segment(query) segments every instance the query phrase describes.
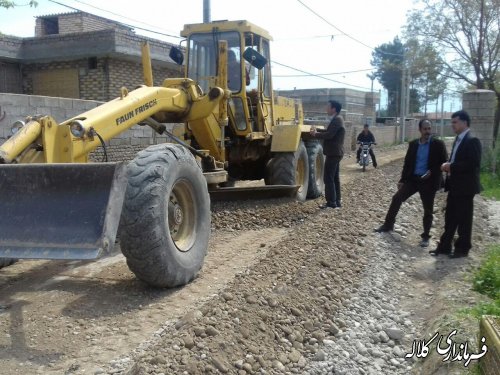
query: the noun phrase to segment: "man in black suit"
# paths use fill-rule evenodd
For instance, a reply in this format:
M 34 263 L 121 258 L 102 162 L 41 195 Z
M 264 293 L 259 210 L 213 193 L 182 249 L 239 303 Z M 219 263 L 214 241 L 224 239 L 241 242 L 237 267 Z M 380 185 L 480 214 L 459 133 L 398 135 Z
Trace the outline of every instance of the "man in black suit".
M 452 114 L 452 128 L 457 136 L 452 149 L 450 160 L 441 166 L 441 170 L 446 173 L 445 189 L 448 193 L 445 215 L 445 228 L 436 249 L 430 252 L 431 255 L 447 254 L 452 258 L 466 257 L 472 245 L 471 240 L 473 217 L 473 203 L 474 195 L 479 193 L 481 189 L 480 180 L 481 148 L 481 142 L 470 134 L 470 117 L 466 111 L 461 110 Z M 458 229 L 458 237 L 454 244 L 454 251 L 451 252 L 454 235 Z
M 387 232 L 393 230 L 396 217 L 402 203 L 418 191 L 424 208 L 422 241 L 419 243 L 423 248 L 429 245 L 430 234 L 433 218 L 433 208 L 436 191 L 441 187 L 442 179 L 441 166 L 447 159 L 446 147 L 442 141 L 431 137 L 432 132 L 431 127 L 431 121 L 424 119 L 419 122 L 419 129 L 421 137 L 410 142 L 408 148 L 405 158 L 401 178 L 398 184 L 398 190 L 393 197 L 383 225 L 374 230 L 377 232 Z
M 339 164 L 344 154 L 343 146 L 345 135 L 344 121 L 340 113 L 342 106 L 340 103 L 334 100 L 329 100 L 327 107 L 327 112 L 329 116 L 333 116 L 326 130 L 318 129 L 312 127 L 310 133 L 313 138 L 324 139 L 323 148 L 323 152 L 326 157 L 325 160 L 324 173 L 325 195 L 326 203 L 320 206 L 321 209 L 330 208 L 341 208 L 341 192 L 339 174 Z

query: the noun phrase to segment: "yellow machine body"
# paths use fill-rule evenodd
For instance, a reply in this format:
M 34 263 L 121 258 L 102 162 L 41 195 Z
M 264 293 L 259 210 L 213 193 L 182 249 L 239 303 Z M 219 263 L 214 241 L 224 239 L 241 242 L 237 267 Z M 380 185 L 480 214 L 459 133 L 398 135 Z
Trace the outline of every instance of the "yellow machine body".
M 90 153 L 103 144 L 137 124 L 148 125 L 160 133 L 164 130 L 164 123 L 185 123 L 184 139 L 173 138 L 203 159 L 201 166 L 204 172 L 212 173 L 208 183 L 214 185 L 227 180 L 258 180 L 266 178 L 266 167 L 271 159 L 280 153 L 295 153 L 301 145 L 301 139 L 310 128 L 303 125 L 302 105 L 298 100 L 274 96 L 272 84 L 270 46 L 271 36 L 263 29 L 247 21 L 223 21 L 203 24 L 186 25 L 181 35 L 187 38 L 185 77 L 165 79 L 162 86 L 154 86 L 148 45 L 143 46 L 144 85 L 131 91 L 122 88 L 115 99 L 58 124 L 50 115 L 28 117 L 24 126 L 0 147 L 0 164 L 11 164 L 0 167 L 0 194 L 7 196 L 14 202 L 24 186 L 28 186 L 32 195 L 23 200 L 20 208 L 10 202 L 1 211 L 20 215 L 13 227 L 8 217 L 3 217 L 0 226 L 0 257 L 29 258 L 88 259 L 112 248 L 121 211 L 111 207 L 122 205 L 126 179 L 121 165 L 104 167 L 101 175 L 99 167 L 85 168 Z M 51 243 L 50 236 L 44 236 L 46 242 L 37 248 L 35 237 L 22 243 L 22 229 L 33 226 L 39 227 L 38 234 L 68 231 L 68 236 L 57 236 L 59 243 Z M 35 201 L 43 202 L 48 194 L 52 205 L 57 205 L 57 194 L 64 195 L 64 204 L 51 220 L 44 220 L 44 211 L 51 209 L 47 204 L 36 205 L 36 215 L 30 215 L 31 207 Z M 93 235 L 82 230 L 77 244 L 71 237 L 71 229 L 85 225 L 94 217 Z M 88 215 L 82 214 L 95 201 L 100 207 L 93 207 Z M 296 190 L 295 178 L 285 183 Z M 21 164 L 34 164 L 33 168 L 16 168 Z M 19 233 L 12 232 L 14 227 L 19 227 Z M 90 191 L 100 198 L 94 200 Z M 11 231 L 3 233 L 2 227 Z M 94 190 L 85 187 L 94 186 Z

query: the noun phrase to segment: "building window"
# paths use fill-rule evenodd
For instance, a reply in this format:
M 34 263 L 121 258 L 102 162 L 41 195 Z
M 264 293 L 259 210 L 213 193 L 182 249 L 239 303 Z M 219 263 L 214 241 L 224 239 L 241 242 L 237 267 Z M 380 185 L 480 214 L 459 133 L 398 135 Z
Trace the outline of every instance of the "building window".
M 43 18 L 42 21 L 43 35 L 52 35 L 59 34 L 59 29 L 58 18 L 56 17 L 49 17 L 47 18 Z
M 97 69 L 97 57 L 92 57 L 88 58 L 88 69 L 91 70 Z

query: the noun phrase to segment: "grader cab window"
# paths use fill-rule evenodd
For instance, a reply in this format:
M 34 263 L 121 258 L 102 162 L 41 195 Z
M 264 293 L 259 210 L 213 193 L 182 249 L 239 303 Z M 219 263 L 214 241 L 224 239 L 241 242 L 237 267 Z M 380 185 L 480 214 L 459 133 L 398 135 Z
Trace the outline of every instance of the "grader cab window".
M 269 41 L 259 36 L 252 33 L 247 33 L 245 36 L 245 51 L 244 56 L 248 63 L 248 67 L 250 75 L 250 83 L 247 87 L 247 91 L 259 90 L 259 75 L 261 76 L 262 82 L 262 90 L 265 97 L 271 97 L 271 83 L 269 61 L 270 61 L 269 46 Z
M 235 32 L 214 32 L 205 34 L 192 34 L 189 40 L 188 65 L 188 78 L 192 79 L 198 83 L 205 93 L 209 91 L 210 87 L 214 86 L 214 78 L 217 74 L 218 42 L 224 39 L 228 44 L 229 54 L 234 56 L 237 62 L 241 62 L 240 43 L 239 33 Z M 229 84 L 233 91 L 241 91 L 241 69 L 235 69 L 234 77 L 230 80 Z M 227 57 L 232 58 L 232 56 Z

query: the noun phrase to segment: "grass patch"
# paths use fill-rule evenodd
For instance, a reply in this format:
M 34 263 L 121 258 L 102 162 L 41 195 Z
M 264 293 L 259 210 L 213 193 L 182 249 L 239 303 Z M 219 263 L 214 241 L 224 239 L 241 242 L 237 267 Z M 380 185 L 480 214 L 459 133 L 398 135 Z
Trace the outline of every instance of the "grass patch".
M 487 297 L 486 300 L 480 302 L 470 308 L 461 309 L 458 315 L 464 315 L 471 316 L 479 320 L 482 315 L 487 315 L 500 316 L 500 244 L 497 244 L 490 247 L 486 256 L 479 267 L 472 276 L 472 289 Z
M 481 265 L 474 275 L 473 282 L 473 290 L 474 290 L 491 298 L 500 302 L 500 244 L 496 244 L 491 247 Z
M 500 175 L 496 174 L 492 174 L 488 172 L 483 172 L 480 176 L 481 184 L 484 190 L 480 193 L 485 197 L 488 198 L 493 198 L 500 201 Z
M 500 139 L 497 139 L 497 144 L 495 148 L 487 151 L 483 156 L 482 160 L 480 180 L 483 187 L 482 195 L 488 198 L 495 198 L 496 200 L 500 200 Z
M 500 300 L 494 300 L 496 301 L 482 302 L 478 303 L 477 305 L 471 308 L 464 309 L 463 312 L 464 314 L 469 315 L 479 320 L 483 315 L 500 316 Z

